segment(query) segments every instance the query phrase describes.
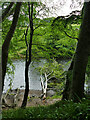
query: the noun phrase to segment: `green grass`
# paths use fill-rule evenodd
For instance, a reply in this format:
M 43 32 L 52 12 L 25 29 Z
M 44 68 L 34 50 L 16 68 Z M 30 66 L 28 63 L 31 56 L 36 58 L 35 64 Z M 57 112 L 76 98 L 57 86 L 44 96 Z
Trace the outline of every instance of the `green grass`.
M 89 104 L 89 100 L 84 99 L 81 103 L 75 103 L 72 101 L 64 101 L 56 102 L 55 104 L 47 106 L 30 107 L 29 107 L 25 109 L 17 109 L 3 110 L 2 114 L 3 116 L 3 120 L 8 120 L 12 119 L 13 120 L 18 119 L 31 120 L 35 119 L 35 120 L 39 119 L 40 120 L 40 119 L 45 120 L 49 119 L 52 120 L 56 120 L 54 119 L 59 120 L 89 120 L 90 115 L 89 114 L 89 109 L 90 111 Z

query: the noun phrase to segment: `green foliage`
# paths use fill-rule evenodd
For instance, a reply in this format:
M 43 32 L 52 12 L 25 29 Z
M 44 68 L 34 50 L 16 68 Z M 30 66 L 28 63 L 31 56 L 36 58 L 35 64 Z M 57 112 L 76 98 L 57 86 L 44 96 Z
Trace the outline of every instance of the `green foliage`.
M 49 98 L 52 99 L 59 99 L 57 98 L 62 99 L 62 95 L 58 95 L 56 94 L 53 96 Z
M 53 28 L 52 27 L 52 22 L 54 18 L 46 18 L 42 20 L 38 18 L 37 17 L 34 21 L 34 33 L 32 47 L 32 59 L 44 58 L 48 59 L 57 58 L 71 58 L 72 56 L 75 52 L 76 44 L 77 44 L 77 40 L 67 37 L 63 31 L 64 30 L 60 30 L 64 27 L 58 22 L 57 24 L 58 25 Z M 14 34 L 10 44 L 9 55 L 10 58 L 18 58 L 23 57 L 24 59 L 26 52 L 26 48 L 25 39 L 23 35 L 24 35 L 24 31 L 27 29 L 28 19 L 27 13 L 27 9 L 25 10 L 24 11 L 24 6 L 21 7 L 23 7 L 22 12 L 25 12 L 25 16 L 21 14 Z M 69 26 L 69 30 L 68 29 L 64 28 L 65 31 L 71 36 L 77 37 L 78 32 L 79 31 L 75 29 L 78 27 L 79 29 L 79 25 L 75 24 L 73 24 L 71 28 Z M 11 24 L 11 21 L 9 20 L 5 20 L 3 23 L 3 36 L 2 34 L 3 40 L 4 40 L 7 33 Z M 29 31 L 30 32 L 30 30 L 29 30 L 27 38 L 28 42 L 30 37 Z M 70 31 L 70 33 L 68 32 L 69 31 Z M 36 28 L 38 29 L 35 29 Z
M 86 89 L 87 94 L 88 93 L 90 89 L 89 83 L 90 81 L 90 55 L 88 58 L 88 63 L 86 69 L 86 74 L 85 78 L 86 76 L 85 81 L 87 86 Z
M 78 40 L 72 39 L 74 37 L 77 38 L 79 33 L 79 29 L 81 21 L 81 16 L 77 16 L 71 15 L 69 18 L 65 19 L 61 17 L 55 18 L 54 17 L 41 19 L 37 17 L 37 15 L 39 16 L 40 15 L 38 9 L 40 6 L 41 10 L 44 10 L 44 13 L 48 13 L 48 9 L 43 3 L 39 2 L 34 2 L 33 17 L 33 22 L 34 32 L 32 48 L 32 59 L 44 58 L 48 59 L 57 58 L 71 58 L 75 51 L 77 41 Z M 10 58 L 21 58 L 25 57 L 26 52 L 26 48 L 25 39 L 24 33 L 27 28 L 28 24 L 29 26 L 28 9 L 28 3 L 23 2 L 22 5 L 18 22 L 16 29 L 10 44 L 9 55 Z M 8 17 L 3 21 L 2 26 L 2 38 L 4 42 L 7 33 L 8 33 L 10 26 L 12 22 L 12 19 L 9 19 Z M 29 30 L 27 38 L 27 41 L 31 40 L 30 39 L 30 30 Z M 8 6 L 8 3 L 5 3 L 2 5 L 3 7 L 4 10 L 4 5 Z M 65 32 L 70 36 L 72 37 L 72 38 L 68 37 L 65 33 Z
M 86 72 L 89 78 L 90 76 L 90 55 L 88 58 L 88 62 L 86 70 Z
M 44 63 L 44 65 L 37 68 L 39 71 L 42 76 L 43 74 L 43 79 L 45 79 L 45 75 L 44 74 L 46 73 L 48 77 L 47 76 L 48 80 L 48 88 L 51 88 L 55 89 L 56 93 L 56 95 L 62 96 L 61 95 L 62 93 L 64 88 L 65 82 L 65 71 L 63 69 L 63 65 L 59 64 L 56 60 L 52 59 L 54 60 Z
M 10 59 L 8 59 L 7 70 L 6 72 L 7 76 L 6 78 L 9 82 L 9 86 L 11 90 L 12 88 L 12 84 L 14 76 L 15 67 Z
M 64 120 L 89 120 L 90 115 L 89 112 L 90 108 L 89 110 L 89 100 L 85 99 L 84 99 L 80 102 L 82 103 L 75 103 L 72 101 L 61 101 L 55 103 L 55 104 L 45 107 L 47 106 L 43 107 L 42 106 L 34 107 L 29 107 L 25 109 L 17 109 L 3 110 L 2 115 L 3 113 L 3 119 L 26 119 L 24 120 L 28 119 L 26 120 L 35 119 L 48 119 L 53 120 L 51 119 Z
M 59 64 L 56 60 L 52 59 L 54 60 L 47 62 L 42 66 L 41 65 L 38 69 L 42 75 L 46 73 L 48 75 L 49 74 L 51 75 L 48 77 L 54 77 L 58 79 L 60 79 L 64 77 L 63 73 L 64 75 L 63 67 L 62 66 L 64 65 Z M 51 73 L 52 74 L 50 74 L 50 73 Z

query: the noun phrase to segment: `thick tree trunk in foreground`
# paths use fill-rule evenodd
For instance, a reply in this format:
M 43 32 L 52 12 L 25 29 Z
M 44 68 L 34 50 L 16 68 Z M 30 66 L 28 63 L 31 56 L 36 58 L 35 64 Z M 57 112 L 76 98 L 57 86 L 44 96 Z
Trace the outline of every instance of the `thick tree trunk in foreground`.
M 63 98 L 62 99 L 67 99 L 67 100 L 71 98 L 71 93 L 72 91 L 71 91 L 74 88 L 72 87 L 72 72 L 73 72 L 74 60 L 75 59 L 75 54 L 71 63 L 70 68 L 68 69 L 67 75 L 66 75 L 66 85 L 65 85 L 65 88 L 63 93 Z M 84 91 L 84 82 L 83 82 L 83 85 L 81 85 L 83 87 L 83 91 Z M 88 40 L 90 40 L 90 37 L 88 37 Z M 90 50 L 88 49 L 88 52 L 90 52 Z M 86 35 L 84 35 L 84 39 Z M 80 36 L 79 36 L 79 39 L 80 39 Z M 84 78 L 84 81 L 85 81 L 85 78 Z M 90 43 L 89 44 L 90 45 Z M 84 50 L 84 48 L 83 49 Z M 82 55 L 82 56 L 84 56 Z M 78 71 L 78 69 L 77 70 Z M 84 18 L 85 19 L 85 18 Z M 88 27 L 89 27 L 89 26 Z M 81 28 L 82 29 L 82 28 Z M 86 28 L 85 29 L 86 29 Z M 88 28 L 89 29 L 89 28 Z M 86 33 L 85 33 L 86 34 Z M 82 41 L 83 42 L 83 41 Z M 87 58 L 86 58 L 87 59 Z M 77 66 L 78 67 L 78 66 Z M 85 77 L 85 76 L 84 77 Z M 77 86 L 77 85 L 76 85 Z M 84 94 L 83 95 L 84 95 Z
M 30 36 L 29 49 L 29 57 L 28 54 L 28 48 L 27 39 L 26 42 L 27 47 L 26 54 L 26 60 L 25 73 L 25 82 L 26 86 L 25 84 L 25 89 L 24 98 L 22 103 L 21 108 L 25 108 L 27 103 L 27 101 L 29 90 L 29 83 L 28 72 L 29 66 L 31 62 L 31 50 L 32 46 L 33 32 L 33 2 L 31 5 L 31 15 L 30 12 L 30 4 L 28 3 L 29 11 L 28 10 L 29 14 L 30 30 Z
M 0 115 L 2 115 L 2 99 L 1 101 L 2 93 L 2 69 L 1 60 L 0 62 Z M 1 59 L 1 55 L 0 53 L 0 57 Z
M 72 80 L 72 74 L 74 62 L 75 55 L 74 55 L 69 68 L 66 75 L 66 81 L 65 88 L 63 92 L 63 96 L 62 99 L 65 100 L 65 99 L 68 100 L 70 95 L 71 88 Z
M 85 3 L 85 8 L 83 21 L 81 27 L 80 36 L 79 34 L 79 39 L 76 51 L 74 64 L 73 71 L 72 87 L 72 91 L 71 98 L 73 98 L 73 100 L 78 101 L 84 97 L 84 90 L 85 76 L 86 68 L 88 60 L 88 58 L 90 50 L 90 2 L 86 2 L 88 3 Z
M 2 89 L 3 91 L 4 82 L 4 78 L 6 73 L 6 69 L 8 57 L 8 51 L 11 39 L 12 39 L 14 33 L 18 20 L 20 9 L 22 3 L 20 2 L 19 1 L 16 5 L 15 12 L 13 18 L 13 19 L 9 32 L 8 32 L 5 40 L 2 46 Z

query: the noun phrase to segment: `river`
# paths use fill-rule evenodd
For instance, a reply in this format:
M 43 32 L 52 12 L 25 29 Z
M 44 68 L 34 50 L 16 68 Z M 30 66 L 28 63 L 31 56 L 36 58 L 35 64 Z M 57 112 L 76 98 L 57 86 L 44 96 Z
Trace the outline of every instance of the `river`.
M 12 89 L 16 89 L 17 88 L 21 89 L 25 89 L 25 61 L 23 60 L 13 60 L 13 64 L 15 67 L 15 71 L 13 80 L 12 85 Z M 41 90 L 40 78 L 40 74 L 38 70 L 36 68 L 40 66 L 43 66 L 45 62 L 48 62 L 44 59 L 38 61 L 37 62 L 35 61 L 30 64 L 29 71 L 29 86 L 30 88 L 29 89 L 37 90 Z M 8 75 L 6 75 L 5 78 L 4 92 L 6 92 L 10 87 L 9 86 L 10 82 L 8 80 Z M 66 70 L 68 70 L 69 64 L 67 64 L 68 60 L 62 60 L 58 62 L 64 65 L 63 69 Z

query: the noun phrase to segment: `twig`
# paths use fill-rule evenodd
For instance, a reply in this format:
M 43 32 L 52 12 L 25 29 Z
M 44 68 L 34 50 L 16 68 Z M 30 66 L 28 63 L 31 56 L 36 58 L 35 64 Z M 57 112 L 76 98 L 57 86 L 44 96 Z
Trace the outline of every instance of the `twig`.
M 40 27 L 41 26 L 44 24 L 41 24 L 36 27 L 35 28 L 34 30 L 33 28 L 33 31 Z

